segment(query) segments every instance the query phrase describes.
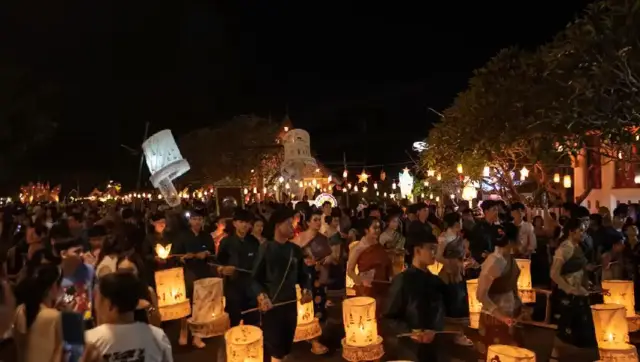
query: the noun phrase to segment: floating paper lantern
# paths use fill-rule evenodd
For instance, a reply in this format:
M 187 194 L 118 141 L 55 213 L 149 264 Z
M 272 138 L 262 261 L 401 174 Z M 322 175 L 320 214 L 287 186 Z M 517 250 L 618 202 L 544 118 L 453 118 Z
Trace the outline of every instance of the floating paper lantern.
M 527 349 L 522 348 L 513 346 L 505 345 L 500 345 L 498 344 L 489 346 L 487 353 L 487 362 L 536 362 L 536 357 L 535 353 Z
M 302 295 L 300 286 L 296 284 L 297 304 L 297 325 L 294 337 L 294 342 L 306 340 L 310 340 L 314 338 L 319 337 L 322 333 L 321 327 L 318 318 L 315 318 L 314 305 L 312 300 L 304 304 L 301 303 L 301 299 Z
M 520 298 L 523 303 L 535 303 L 536 299 L 535 292 L 532 287 L 531 276 L 531 261 L 528 259 L 516 259 L 516 262 L 520 270 L 520 274 L 517 283 L 518 291 Z
M 626 316 L 631 317 L 635 316 L 635 299 L 633 283 L 632 281 L 616 280 L 606 280 L 601 282 L 602 286 L 604 303 L 609 304 L 616 304 L 623 305 L 626 309 Z
M 343 301 L 343 321 L 345 329 L 345 338 L 348 345 L 359 347 L 364 347 L 375 343 L 378 337 L 376 315 L 376 304 L 375 299 L 368 297 L 355 297 Z
M 248 325 L 242 325 L 229 329 L 225 334 L 226 350 L 227 358 L 227 362 L 263 362 L 264 357 L 263 346 L 263 334 L 261 329 L 257 327 Z
M 479 321 L 480 315 L 482 308 L 482 304 L 477 298 L 478 279 L 466 280 L 468 296 L 469 312 L 470 315 L 469 320 L 469 327 L 473 329 L 479 329 Z
M 638 357 L 636 347 L 630 344 L 622 343 L 615 343 L 605 342 L 599 346 L 599 351 L 600 361 L 607 362 L 638 362 Z
M 596 339 L 599 347 L 605 342 L 620 343 L 629 343 L 628 328 L 625 309 L 624 305 L 614 304 L 597 304 L 591 306 L 592 313 L 595 329 Z
M 430 272 L 434 275 L 439 275 L 439 274 L 443 267 L 443 264 L 437 261 L 427 267 Z
M 158 299 L 159 312 L 163 321 L 183 318 L 187 316 L 191 313 L 191 307 L 189 299 L 187 299 L 184 278 L 183 268 L 173 268 L 155 272 L 155 277 Z
M 167 204 L 173 207 L 179 205 L 181 201 L 178 193 L 173 184 L 173 180 L 187 172 L 190 168 L 188 162 L 183 159 L 178 147 L 170 130 L 163 130 L 153 135 L 142 143 L 143 152 L 145 156 L 146 163 L 151 175 L 150 180 L 153 186 L 159 190 Z

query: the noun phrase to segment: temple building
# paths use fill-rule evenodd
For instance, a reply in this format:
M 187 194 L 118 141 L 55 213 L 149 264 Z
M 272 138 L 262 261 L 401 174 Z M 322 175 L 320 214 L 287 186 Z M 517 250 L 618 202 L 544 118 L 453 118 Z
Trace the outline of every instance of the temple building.
M 621 203 L 640 203 L 640 166 L 637 161 L 638 151 L 636 145 L 631 145 L 629 149 L 633 157 L 622 157 L 618 158 L 606 156 L 604 152 L 598 152 L 594 150 L 583 150 L 576 159 L 574 165 L 574 196 L 588 194 L 581 204 L 594 213 L 601 207 L 607 207 L 611 212 Z

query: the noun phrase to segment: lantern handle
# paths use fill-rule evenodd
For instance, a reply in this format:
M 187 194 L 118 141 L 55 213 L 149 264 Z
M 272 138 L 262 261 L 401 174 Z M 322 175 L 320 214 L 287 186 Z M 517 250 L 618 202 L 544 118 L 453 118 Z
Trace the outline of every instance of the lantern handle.
M 286 305 L 297 302 L 299 300 L 295 299 L 297 300 L 293 300 L 277 303 L 273 304 L 273 308 L 281 306 Z M 252 309 L 248 309 L 241 312 L 241 315 L 257 311 L 259 311 L 259 308 L 250 308 Z
M 247 269 L 237 268 L 234 269 L 237 271 L 249 273 L 252 273 L 252 271 Z M 207 263 L 208 265 L 216 267 L 226 267 L 226 265 L 219 264 L 213 263 Z

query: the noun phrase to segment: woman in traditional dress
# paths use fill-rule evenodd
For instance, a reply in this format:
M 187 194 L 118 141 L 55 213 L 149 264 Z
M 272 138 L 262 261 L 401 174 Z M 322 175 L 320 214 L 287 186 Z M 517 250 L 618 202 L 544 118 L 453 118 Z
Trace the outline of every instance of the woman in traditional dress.
M 460 214 L 454 212 L 444 215 L 445 230 L 438 239 L 438 246 L 436 254 L 436 260 L 443 265 L 439 275 L 445 284 L 445 301 L 446 317 L 454 319 L 459 319 L 468 317 L 468 304 L 466 287 L 466 283 L 463 278 L 464 268 L 465 244 L 461 234 L 462 227 Z M 461 333 L 456 336 L 454 343 L 465 346 L 473 346 L 473 342 Z
M 326 285 L 328 281 L 329 270 L 328 267 L 332 260 L 331 254 L 320 260 L 316 260 L 311 252 L 311 248 L 316 239 L 320 239 L 319 241 L 328 245 L 328 241 L 327 237 L 320 233 L 322 213 L 320 210 L 308 210 L 303 222 L 307 228 L 297 236 L 294 241 L 302 250 L 305 256 L 304 260 L 307 272 L 312 279 L 313 285 L 312 291 L 315 317 L 321 322 L 325 322 L 327 318 L 326 307 Z M 325 354 L 328 350 L 326 346 L 322 345 L 316 338 L 311 341 L 312 345 L 312 353 L 319 355 Z
M 557 334 L 551 359 L 556 360 L 565 356 L 570 355 L 578 360 L 583 360 L 580 355 L 586 358 L 585 353 L 589 353 L 588 348 L 596 346 L 594 327 L 589 302 L 589 294 L 586 288 L 587 282 L 585 275 L 585 271 L 593 268 L 588 262 L 580 246 L 586 227 L 585 223 L 580 219 L 572 218 L 567 221 L 563 229 L 563 235 L 565 239 L 556 250 L 551 268 L 550 277 L 557 285 L 553 292 L 553 299 L 557 301 L 556 310 L 559 314 Z
M 480 353 L 486 354 L 488 347 L 493 344 L 520 345 L 522 340 L 517 328 L 515 328 L 516 320 L 519 314 L 521 304 L 517 288 L 517 282 L 520 272 L 512 252 L 518 245 L 518 228 L 514 225 L 509 223 L 497 228 L 497 237 L 492 241 L 495 247 L 494 252 L 488 255 L 482 265 L 478 282 L 477 299 L 483 304 L 479 324 L 480 345 L 478 349 Z
M 354 281 L 356 294 L 358 296 L 367 296 L 375 298 L 379 306 L 383 304 L 383 300 L 386 296 L 390 284 L 390 280 L 393 272 L 392 267 L 392 263 L 385 249 L 378 241 L 381 231 L 380 223 L 378 219 L 370 217 L 364 220 L 364 225 L 365 235 L 350 251 L 347 266 L 347 272 L 349 277 Z M 358 269 L 358 273 L 356 273 L 356 265 Z

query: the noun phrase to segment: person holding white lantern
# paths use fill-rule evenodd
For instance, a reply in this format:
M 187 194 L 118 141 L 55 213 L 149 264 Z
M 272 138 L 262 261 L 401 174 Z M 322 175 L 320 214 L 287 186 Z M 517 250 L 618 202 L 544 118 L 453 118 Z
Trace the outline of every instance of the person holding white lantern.
M 262 327 L 264 334 L 265 355 L 273 362 L 282 361 L 291 351 L 297 325 L 297 301 L 296 284 L 299 284 L 302 290 L 301 304 L 306 304 L 312 300 L 311 285 L 312 279 L 307 275 L 304 265 L 304 256 L 300 247 L 289 241 L 293 235 L 293 211 L 287 208 L 283 208 L 274 212 L 271 216 L 267 233 L 268 240 L 260 246 L 259 253 L 253 269 L 253 290 L 257 296 L 259 308 L 263 312 Z
M 575 347 L 584 348 L 596 346 L 594 326 L 588 297 L 589 293 L 585 287 L 585 271 L 589 268 L 587 259 L 580 246 L 585 230 L 585 226 L 582 220 L 573 217 L 564 224 L 563 235 L 566 239 L 556 250 L 551 269 L 550 276 L 557 286 L 553 291 L 553 295 L 558 302 L 558 311 L 559 315 L 557 337 L 554 344 L 556 353 L 560 355 L 577 353 Z
M 442 348 L 437 348 L 436 338 L 436 332 L 444 330 L 445 322 L 445 297 L 443 293 L 445 285 L 441 279 L 429 271 L 428 266 L 434 263 L 438 246 L 436 238 L 430 233 L 424 230 L 417 230 L 408 236 L 407 249 L 410 255 L 411 265 L 393 279 L 389 293 L 388 302 L 382 313 L 382 325 L 387 335 L 403 335 L 408 334 L 409 338 L 398 339 L 399 347 L 394 349 L 400 354 L 395 358 L 421 362 L 436 361 Z
M 479 324 L 479 331 L 483 344 L 482 352 L 486 354 L 486 348 L 492 344 L 520 345 L 522 340 L 520 333 L 514 326 L 519 315 L 521 304 L 517 288 L 517 283 L 520 272 L 512 251 L 518 240 L 518 228 L 514 225 L 509 223 L 498 227 L 497 231 L 499 236 L 494 242 L 495 251 L 488 255 L 481 268 L 477 291 L 477 299 L 483 304 Z

